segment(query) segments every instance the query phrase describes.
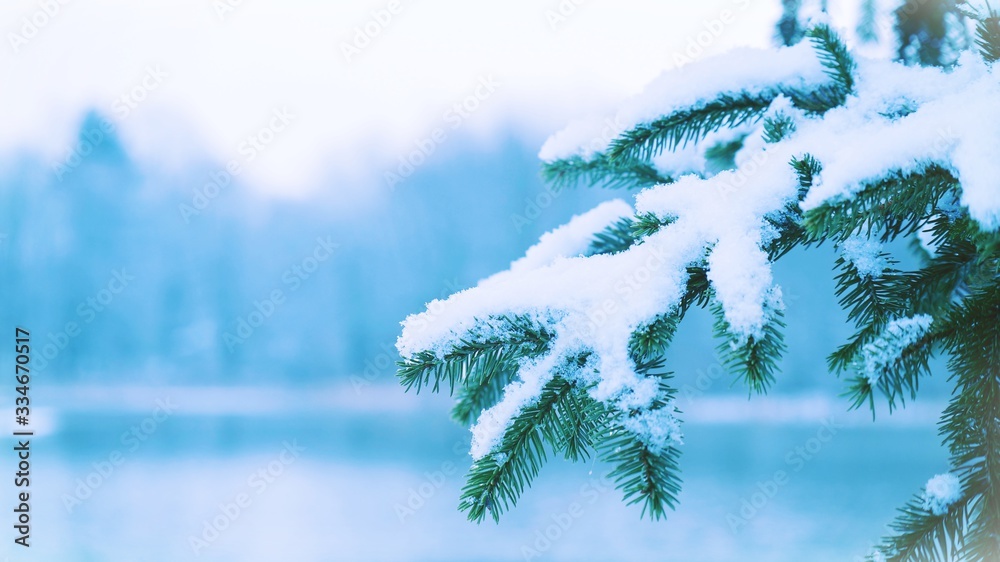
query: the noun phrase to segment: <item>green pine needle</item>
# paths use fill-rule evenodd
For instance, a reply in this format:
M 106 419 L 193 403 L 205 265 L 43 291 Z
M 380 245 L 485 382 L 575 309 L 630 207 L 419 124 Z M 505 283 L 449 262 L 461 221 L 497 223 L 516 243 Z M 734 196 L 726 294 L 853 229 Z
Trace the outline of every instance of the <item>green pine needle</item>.
M 715 326 L 714 330 L 716 337 L 722 340 L 717 349 L 720 357 L 729 370 L 741 378 L 751 393 L 764 394 L 774 381 L 774 374 L 778 369 L 778 363 L 786 350 L 782 332 L 784 328 L 783 313 L 779 310 L 772 311 L 773 317 L 765 324 L 759 337 L 752 336 L 745 338 L 734 335 L 725 317 L 722 305 L 716 301 L 712 307 L 712 312 L 715 319 Z
M 605 153 L 598 153 L 588 159 L 578 156 L 543 163 L 542 168 L 543 179 L 557 189 L 571 187 L 581 183 L 591 186 L 599 186 L 609 188 L 628 188 L 635 189 L 674 182 L 671 177 L 663 175 L 647 162 L 610 159 Z
M 854 75 L 856 64 L 849 50 L 836 33 L 827 25 L 821 24 L 808 31 L 806 35 L 810 39 L 827 74 L 845 97 L 854 93 Z
M 630 218 L 623 218 L 600 232 L 595 234 L 594 238 L 591 242 L 586 255 L 615 254 L 626 250 L 636 243 L 638 239 L 635 232 L 635 221 Z
M 524 407 L 505 431 L 501 442 L 497 449 L 473 463 L 461 495 L 459 509 L 466 512 L 470 521 L 481 522 L 488 514 L 498 523 L 500 515 L 513 507 L 517 500 L 539 472 L 543 463 L 547 460 L 547 449 L 559 445 L 576 448 L 573 454 L 580 456 L 579 448 L 587 445 L 585 438 L 571 436 L 564 441 L 550 443 L 555 435 L 564 436 L 551 429 L 557 427 L 574 427 L 578 424 L 601 424 L 600 420 L 576 421 L 583 411 L 575 411 L 572 419 L 566 420 L 569 401 L 582 399 L 579 394 L 574 394 L 572 384 L 560 376 L 556 376 L 544 386 L 540 396 L 535 402 Z M 602 409 L 597 414 L 604 415 Z M 546 439 L 550 441 L 547 448 Z
M 616 488 L 622 491 L 626 505 L 642 504 L 642 516 L 649 515 L 652 520 L 665 519 L 668 509 L 674 509 L 681 486 L 679 475 L 679 450 L 672 445 L 655 450 L 646 445 L 632 433 L 626 430 L 622 424 L 625 418 L 620 415 L 605 433 L 598 447 L 601 452 L 601 459 L 615 467 L 608 477 L 616 482 Z M 675 392 L 661 380 L 661 388 L 664 398 L 655 402 L 653 408 L 670 408 L 669 400 Z
M 672 150 L 703 139 L 706 135 L 722 128 L 732 128 L 759 121 L 776 96 L 776 91 L 755 95 L 747 93 L 722 94 L 715 99 L 702 105 L 676 112 L 646 124 L 642 124 L 622 134 L 611 143 L 607 156 L 613 161 L 627 162 L 637 160 L 647 161 L 666 150 Z
M 432 392 L 439 392 L 442 384 L 447 383 L 449 393 L 453 394 L 457 385 L 465 385 L 469 381 L 487 380 L 484 373 L 494 373 L 510 368 L 508 364 L 521 358 L 538 356 L 546 350 L 553 335 L 545 328 L 535 325 L 531 320 L 520 317 L 503 317 L 489 320 L 483 326 L 484 337 L 470 336 L 441 357 L 429 351 L 423 351 L 398 362 L 397 376 L 407 391 L 413 389 L 418 393 L 426 386 L 430 386 Z
M 975 42 L 984 60 L 991 64 L 1000 59 L 1000 14 L 991 7 L 988 6 L 986 16 L 978 18 L 976 24 L 976 38 Z
M 881 241 L 886 242 L 901 236 L 908 236 L 920 230 L 929 220 L 928 214 L 947 193 L 958 190 L 958 181 L 951 172 L 941 166 L 933 165 L 920 172 L 910 172 L 896 171 L 865 185 L 861 191 L 848 199 L 825 203 L 805 214 L 804 226 L 811 239 L 817 241 L 828 240 L 843 241 L 855 235 L 861 235 L 868 238 L 878 235 Z
M 770 144 L 773 144 L 785 139 L 795 132 L 796 126 L 792 118 L 782 113 L 776 115 L 767 117 L 763 120 L 764 132 L 764 141 Z

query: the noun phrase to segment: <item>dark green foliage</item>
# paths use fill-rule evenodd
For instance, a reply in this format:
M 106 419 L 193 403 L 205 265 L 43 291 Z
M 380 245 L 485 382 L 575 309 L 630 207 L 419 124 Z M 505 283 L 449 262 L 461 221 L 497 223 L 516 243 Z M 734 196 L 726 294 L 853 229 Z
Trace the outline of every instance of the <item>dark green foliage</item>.
M 766 245 L 769 261 L 776 261 L 800 244 L 809 244 L 805 231 L 801 226 L 801 214 L 797 205 L 793 203 L 788 205 L 783 211 L 772 216 L 765 217 L 766 221 L 780 234 Z
M 595 235 L 588 249 L 587 255 L 611 254 L 623 251 L 672 222 L 672 219 L 662 219 L 650 213 L 645 213 L 632 218 L 623 218 Z
M 565 408 L 559 408 L 560 402 L 567 400 L 573 390 L 572 384 L 558 376 L 546 384 L 539 399 L 534 403 L 525 407 L 516 417 L 504 435 L 499 454 L 488 454 L 472 464 L 462 493 L 459 508 L 468 512 L 469 519 L 480 523 L 489 513 L 496 522 L 502 513 L 510 509 L 537 474 L 546 459 L 545 433 L 544 429 L 560 423 L 557 417 Z
M 1000 472 L 1000 331 L 997 326 L 1000 315 L 1000 287 L 995 278 L 991 282 L 971 289 L 968 297 L 954 306 L 946 321 L 944 345 L 950 355 L 949 367 L 956 382 L 956 391 L 942 419 L 941 432 L 951 452 L 954 471 L 961 476 L 966 495 L 970 497 L 967 534 L 964 538 L 967 559 L 984 562 L 1000 559 Z
M 608 413 L 604 405 L 594 400 L 581 387 L 574 387 L 564 400 L 557 403 L 553 423 L 543 428 L 547 433 L 548 442 L 568 460 L 576 462 L 589 459 L 602 435 L 607 430 Z
M 789 201 L 783 210 L 765 217 L 767 221 L 779 235 L 768 243 L 765 249 L 771 262 L 776 261 L 799 245 L 809 245 L 816 241 L 811 239 L 802 224 L 802 214 L 799 205 L 811 186 L 814 176 L 820 173 L 821 167 L 818 162 L 809 154 L 800 159 L 793 159 L 790 164 L 797 174 L 800 184 L 797 200 Z
M 799 158 L 793 159 L 790 163 L 796 174 L 800 185 L 799 192 L 799 199 L 801 200 L 812 186 L 816 177 L 822 172 L 822 164 L 811 155 L 807 154 Z
M 880 337 L 891 319 L 906 316 L 908 306 L 905 295 L 899 294 L 899 285 L 896 280 L 900 272 L 891 267 L 897 263 L 887 254 L 883 252 L 882 256 L 886 261 L 888 268 L 879 276 L 862 276 L 853 264 L 843 258 L 838 258 L 836 265 L 840 272 L 836 277 L 837 287 L 836 293 L 841 307 L 848 311 L 848 317 L 859 329 L 849 342 L 840 347 L 828 357 L 829 368 L 836 373 L 852 370 L 865 345 Z M 875 411 L 873 389 L 866 378 L 859 376 L 852 380 L 849 387 L 849 393 L 852 399 L 852 407 L 856 408 L 866 403 L 870 405 L 873 415 Z M 896 398 L 903 398 L 902 391 L 906 390 L 902 386 L 882 389 L 888 398 L 890 407 L 894 406 Z M 895 381 L 895 377 L 882 377 L 879 384 L 886 384 Z M 900 382 L 911 380 L 916 377 L 903 377 Z M 907 389 L 916 387 L 915 381 Z
M 857 234 L 867 238 L 877 237 L 885 243 L 899 237 L 913 234 L 927 223 L 931 213 L 945 194 L 958 188 L 958 182 L 948 170 L 934 164 L 921 172 L 896 172 L 874 182 L 846 201 L 827 203 L 805 214 L 804 226 L 810 238 L 817 241 L 829 239 L 843 241 Z
M 808 35 L 831 81 L 830 85 L 824 85 L 808 91 L 797 91 L 778 85 L 759 93 L 739 92 L 721 93 L 716 98 L 698 106 L 682 109 L 651 122 L 639 125 L 625 132 L 612 142 L 607 155 L 613 162 L 647 161 L 665 150 L 672 150 L 703 139 L 706 135 L 722 128 L 732 128 L 759 121 L 779 94 L 790 98 L 794 106 L 811 113 L 822 113 L 843 103 L 854 90 L 854 73 L 855 64 L 846 47 L 835 33 L 828 26 L 822 25 L 809 30 Z
M 654 518 L 660 518 L 675 504 L 680 485 L 677 462 L 679 453 L 674 447 L 652 450 L 622 426 L 628 414 L 613 413 L 589 396 L 585 389 L 557 374 L 545 385 L 539 398 L 522 409 L 505 432 L 502 441 L 496 450 L 473 462 L 461 498 L 459 509 L 468 512 L 469 519 L 480 523 L 488 514 L 497 522 L 502 513 L 510 509 L 536 476 L 552 451 L 574 461 L 585 460 L 595 451 L 614 468 L 609 476 L 623 492 L 627 503 L 644 502 L 643 514 L 648 513 Z M 661 378 L 661 399 L 653 402 L 652 409 L 669 408 L 673 391 L 666 383 L 667 373 L 658 372 L 662 364 L 657 360 L 638 365 L 637 371 Z M 582 356 L 566 365 L 568 374 L 585 363 L 586 357 Z
M 898 271 L 892 268 L 897 263 L 887 252 L 881 252 L 880 256 L 886 260 L 887 268 L 880 276 L 863 276 L 854 265 L 842 257 L 836 260 L 836 267 L 841 272 L 836 276 L 837 288 L 836 294 L 842 308 L 848 311 L 848 320 L 865 325 L 903 315 L 906 311 L 905 295 L 899 294 L 898 284 L 894 282 Z
M 674 220 L 671 218 L 661 218 L 651 213 L 645 213 L 637 216 L 634 221 L 632 233 L 638 239 L 644 238 L 658 231 L 665 226 L 669 225 Z
M 874 417 L 874 391 L 878 390 L 886 399 L 890 413 L 898 406 L 905 406 L 906 400 L 916 398 L 920 378 L 930 375 L 929 361 L 936 336 L 930 333 L 902 351 L 898 359 L 884 368 L 874 386 L 866 377 L 858 376 L 850 380 L 849 393 L 852 399 L 852 407 L 857 408 L 868 402 Z
M 587 255 L 610 254 L 617 253 L 625 250 L 635 244 L 638 238 L 634 231 L 636 222 L 628 218 L 623 218 L 595 235 L 589 247 Z
M 703 263 L 699 264 L 692 264 L 687 267 L 688 280 L 685 293 L 682 297 L 679 306 L 679 312 L 682 317 L 691 306 L 706 307 L 711 301 L 711 289 L 706 266 Z
M 807 33 L 831 83 L 806 92 L 788 91 L 782 92 L 791 99 L 794 106 L 808 112 L 820 114 L 844 104 L 849 96 L 854 93 L 854 74 L 856 65 L 846 46 L 834 31 L 826 25 L 820 25 L 810 29 Z
M 724 127 L 732 128 L 759 120 L 777 95 L 777 91 L 756 95 L 747 93 L 723 94 L 711 101 L 695 108 L 684 109 L 647 124 L 643 124 L 623 133 L 612 142 L 608 154 L 611 159 L 625 161 L 648 160 L 666 150 L 672 150 L 702 139 L 708 134 Z
M 942 154 L 940 164 L 888 171 L 863 183 L 852 197 L 830 201 L 804 214 L 798 206 L 822 174 L 824 164 L 808 153 L 788 162 L 799 181 L 798 195 L 764 218 L 771 233 L 762 249 L 773 262 L 795 249 L 830 242 L 839 247 L 852 238 L 886 243 L 929 236 L 933 252 L 924 251 L 920 267 L 905 272 L 887 251 L 882 254 L 886 269 L 868 276 L 843 257 L 836 261 L 836 294 L 856 332 L 827 358 L 831 372 L 852 375 L 846 382 L 848 399 L 853 408 L 885 402 L 891 412 L 916 398 L 922 378 L 931 376 L 931 358 L 945 355 L 955 390 L 939 427 L 951 455 L 951 472 L 961 480 L 963 496 L 940 516 L 926 510 L 919 495 L 905 505 L 879 548 L 888 560 L 900 562 L 958 560 L 983 562 L 1000 560 L 1000 282 L 1000 233 L 983 231 L 960 204 L 961 185 Z M 518 412 L 495 450 L 474 462 L 460 504 L 474 522 L 499 515 L 512 507 L 551 454 L 577 461 L 596 456 L 611 466 L 611 475 L 628 503 L 642 503 L 642 513 L 659 520 L 675 505 L 680 487 L 678 450 L 672 446 L 654 448 L 626 429 L 632 417 L 651 413 L 625 410 L 592 399 L 590 350 L 556 367 L 540 396 Z M 699 141 L 714 131 L 762 121 L 764 140 L 772 145 L 796 135 L 795 121 L 781 112 L 767 112 L 778 95 L 786 96 L 795 108 L 816 116 L 845 103 L 855 92 L 855 62 L 843 43 L 827 26 L 819 26 L 806 33 L 830 80 L 807 91 L 792 91 L 778 84 L 760 91 L 720 92 L 705 101 L 628 130 L 612 142 L 608 151 L 587 159 L 576 157 L 545 164 L 544 175 L 556 187 L 585 184 L 637 189 L 671 181 L 650 163 L 659 153 Z M 526 317 L 487 318 L 481 327 L 441 356 L 426 351 L 401 362 L 399 375 L 406 388 L 439 390 L 444 384 L 459 397 L 453 415 L 467 425 L 500 399 L 507 383 L 517 380 L 520 365 L 547 352 L 555 335 Z M 712 308 L 721 359 L 754 395 L 766 392 L 774 380 L 785 348 L 781 310 L 768 310 L 769 319 L 755 337 L 739 338 L 728 325 L 708 278 L 706 253 L 687 265 L 686 289 L 675 306 L 634 329 L 627 347 L 637 375 L 657 380 L 661 391 L 651 410 L 673 409 L 663 358 L 691 307 Z M 646 213 L 619 221 L 596 234 L 586 255 L 622 253 L 655 234 L 667 240 L 675 218 Z M 881 342 L 892 322 L 924 314 L 933 318 L 929 331 L 917 333 L 898 354 L 871 362 L 878 372 L 859 374 L 869 344 Z M 991 8 L 977 28 L 979 50 L 989 63 L 1000 59 L 1000 21 Z M 910 38 L 927 32 L 927 10 L 956 9 L 950 2 L 908 2 L 901 10 L 915 7 Z M 707 154 L 715 163 L 706 176 L 728 166 L 744 139 L 711 146 Z M 886 121 L 901 119 L 917 108 L 900 102 L 884 111 Z M 921 42 L 921 56 L 939 55 L 943 42 Z M 788 40 L 797 40 L 790 22 Z
M 766 142 L 771 144 L 779 142 L 787 137 L 796 130 L 794 122 L 789 116 L 783 114 L 779 114 L 775 116 L 765 118 L 763 123 L 764 127 L 764 138 Z
M 517 350 L 503 347 L 489 351 L 490 357 L 482 361 L 470 369 L 471 375 L 467 376 L 465 384 L 461 386 L 457 392 L 457 399 L 452 411 L 452 418 L 463 425 L 468 426 L 475 422 L 481 411 L 493 405 L 501 398 L 503 389 L 513 378 L 517 370 Z
M 728 369 L 742 380 L 752 394 L 764 394 L 773 382 L 778 363 L 786 350 L 782 332 L 785 326 L 781 310 L 772 310 L 772 316 L 765 324 L 759 336 L 751 336 L 744 338 L 734 336 L 720 304 L 716 303 L 711 307 L 715 320 L 714 335 L 722 340 L 717 349 L 719 356 Z
M 638 188 L 673 182 L 672 178 L 662 175 L 651 165 L 642 161 L 609 158 L 605 153 L 598 153 L 588 160 L 580 156 L 576 156 L 544 163 L 542 169 L 542 177 L 555 188 L 566 188 L 581 183 L 588 185 L 615 188 L 633 187 Z
M 898 562 L 933 562 L 939 560 L 954 560 L 957 552 L 956 546 L 961 539 L 966 522 L 965 515 L 966 501 L 961 501 L 952 506 L 947 514 L 935 515 L 922 508 L 922 499 L 917 496 L 900 509 L 900 514 L 890 527 L 897 534 L 885 539 L 881 548 L 887 561 Z
M 677 475 L 679 471 L 678 465 L 679 451 L 671 446 L 663 451 L 652 451 L 633 435 L 624 429 L 618 427 L 612 429 L 600 448 L 604 453 L 601 459 L 615 466 L 609 476 L 624 493 L 624 501 L 629 505 L 642 502 L 642 516 L 648 515 L 655 520 L 665 518 L 667 509 L 673 509 L 676 504 L 681 482 Z
M 482 332 L 487 335 L 480 338 L 474 336 L 464 340 L 441 358 L 428 351 L 420 352 L 413 357 L 399 362 L 397 375 L 405 388 L 419 391 L 426 385 L 431 385 L 432 392 L 438 392 L 442 382 L 447 382 L 449 391 L 453 394 L 456 384 L 465 384 L 469 381 L 487 381 L 495 374 L 510 368 L 512 362 L 524 357 L 534 357 L 545 351 L 552 336 L 544 327 L 537 326 L 527 318 L 513 317 L 504 317 L 490 321 Z M 501 328 L 503 336 L 496 336 L 495 327 Z
M 854 75 L 856 65 L 847 47 L 830 27 L 825 25 L 820 25 L 809 30 L 807 34 L 816 50 L 819 58 L 825 69 L 826 74 L 830 77 L 835 87 L 846 97 L 854 92 Z
M 986 286 L 974 289 L 966 299 L 951 306 L 941 328 L 937 330 L 941 345 L 950 355 L 949 367 L 958 386 L 942 418 L 941 433 L 951 452 L 952 471 L 962 482 L 963 497 L 950 506 L 947 513 L 935 515 L 924 509 L 919 497 L 907 504 L 891 527 L 895 534 L 884 539 L 882 550 L 890 561 L 928 561 L 957 559 L 984 562 L 1000 559 L 1000 497 L 996 485 L 1000 472 L 1000 336 L 997 329 L 997 320 L 1000 316 L 1000 290 L 995 281 Z
M 976 38 L 975 42 L 983 58 L 989 63 L 993 63 L 1000 59 L 1000 14 L 990 7 L 989 7 L 986 15 L 977 19 L 976 26 Z
M 669 346 L 677 329 L 680 319 L 679 315 L 671 314 L 666 314 L 658 317 L 652 322 L 636 330 L 632 335 L 629 346 L 631 356 L 638 362 L 653 359 L 663 354 Z

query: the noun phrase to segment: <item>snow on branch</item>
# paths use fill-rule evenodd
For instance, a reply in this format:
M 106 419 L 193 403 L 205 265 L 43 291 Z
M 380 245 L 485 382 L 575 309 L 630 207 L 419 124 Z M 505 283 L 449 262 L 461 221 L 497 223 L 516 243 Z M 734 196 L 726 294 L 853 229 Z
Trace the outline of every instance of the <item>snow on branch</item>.
M 405 385 L 437 384 L 433 377 L 447 376 L 449 384 L 504 383 L 473 426 L 473 473 L 462 503 L 479 519 L 513 501 L 537 470 L 542 436 L 557 451 L 566 447 L 576 459 L 578 443 L 620 443 L 610 455 L 627 498 L 644 501 L 657 517 L 673 500 L 678 484 L 673 473 L 681 433 L 660 356 L 690 305 L 712 306 L 727 363 L 743 372 L 753 391 L 764 391 L 782 351 L 782 299 L 770 263 L 797 245 L 813 243 L 836 231 L 846 258 L 879 302 L 885 264 L 878 248 L 851 237 L 884 228 L 887 241 L 906 225 L 914 232 L 925 224 L 927 213 L 957 196 L 982 231 L 1000 229 L 1000 158 L 1000 85 L 984 60 L 967 54 L 950 70 L 852 58 L 832 30 L 822 25 L 809 32 L 810 41 L 775 51 L 741 51 L 664 76 L 610 120 L 575 125 L 552 137 L 541 150 L 543 160 L 560 162 L 547 170 L 557 181 L 610 179 L 616 185 L 632 181 L 644 189 L 635 196 L 635 213 L 621 200 L 605 203 L 549 233 L 507 269 L 406 319 L 398 342 Z M 930 315 L 916 315 L 883 325 L 872 324 L 850 348 L 872 384 L 901 353 L 930 330 Z M 711 148 L 707 139 L 739 138 L 729 166 L 713 173 L 689 156 Z M 894 198 L 914 217 L 886 217 Z M 867 195 L 868 205 L 836 214 L 837 207 Z M 670 165 L 697 170 L 684 176 L 660 171 Z M 601 133 L 611 122 L 622 127 L 616 138 Z M 569 400 L 586 405 L 582 414 L 562 406 Z M 607 243 L 596 253 L 591 242 L 602 235 Z M 677 150 L 688 154 L 672 162 L 666 155 Z M 622 446 L 639 457 L 621 457 Z

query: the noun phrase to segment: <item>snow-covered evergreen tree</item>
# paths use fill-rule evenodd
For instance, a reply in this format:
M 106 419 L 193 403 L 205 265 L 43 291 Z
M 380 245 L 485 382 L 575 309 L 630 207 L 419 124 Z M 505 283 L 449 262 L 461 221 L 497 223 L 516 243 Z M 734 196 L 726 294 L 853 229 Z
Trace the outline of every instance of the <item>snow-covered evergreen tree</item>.
M 681 417 L 663 355 L 687 313 L 696 306 L 713 312 L 721 357 L 752 394 L 765 393 L 777 374 L 777 361 L 785 350 L 782 294 L 770 266 L 794 248 L 830 243 L 842 250 L 836 265 L 837 295 L 858 331 L 828 357 L 833 373 L 852 373 L 849 388 L 852 407 L 899 406 L 915 396 L 933 355 L 945 354 L 955 391 L 941 419 L 941 435 L 952 456 L 950 473 L 931 477 L 893 524 L 894 533 L 869 556 L 874 560 L 1000 560 L 1000 295 L 1000 84 L 992 65 L 1000 58 L 1000 19 L 993 12 L 978 15 L 977 52 L 965 51 L 950 69 L 855 58 L 829 26 L 813 26 L 801 43 L 771 51 L 738 50 L 708 62 L 686 66 L 657 82 L 613 117 L 626 130 L 609 142 L 601 141 L 606 121 L 576 123 L 548 140 L 541 152 L 544 176 L 558 188 L 584 184 L 637 189 L 634 207 L 620 200 L 605 203 L 547 234 L 507 269 L 406 319 L 398 344 L 401 382 L 409 389 L 447 390 L 458 396 L 453 417 L 472 426 L 472 465 L 459 505 L 476 522 L 509 511 L 551 454 L 578 461 L 596 454 L 612 466 L 611 475 L 626 500 L 656 520 L 675 504 L 680 485 Z M 900 239 L 920 240 L 924 263 L 914 271 L 902 271 L 884 244 Z

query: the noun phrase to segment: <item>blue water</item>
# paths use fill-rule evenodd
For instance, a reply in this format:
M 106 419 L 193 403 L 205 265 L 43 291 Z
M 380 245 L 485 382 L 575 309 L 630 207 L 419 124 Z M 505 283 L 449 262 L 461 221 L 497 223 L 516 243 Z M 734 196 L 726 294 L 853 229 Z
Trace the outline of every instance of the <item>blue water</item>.
M 865 554 L 902 503 L 932 475 L 947 469 L 932 420 L 901 424 L 869 423 L 864 415 L 834 414 L 835 433 L 821 432 L 823 416 L 795 421 L 711 421 L 711 417 L 686 423 L 682 462 L 684 487 L 678 508 L 663 522 L 640 520 L 638 508 L 622 506 L 619 495 L 602 476 L 608 468 L 600 463 L 551 462 L 517 506 L 497 523 L 469 524 L 456 508 L 467 464 L 467 431 L 449 422 L 444 401 L 409 396 L 418 408 L 398 407 L 398 402 L 343 410 L 211 415 L 180 411 L 151 422 L 152 410 L 95 408 L 79 403 L 51 412 L 48 430 L 33 441 L 33 524 L 31 558 L 4 546 L 13 560 L 75 561 L 282 560 L 351 561 L 650 560 L 705 561 L 742 560 L 799 561 L 854 560 Z M 122 435 L 134 427 L 143 438 L 123 440 Z M 222 531 L 205 530 L 214 520 Z M 751 512 L 743 499 L 758 504 Z M 3 489 L 5 504 L 14 501 Z

